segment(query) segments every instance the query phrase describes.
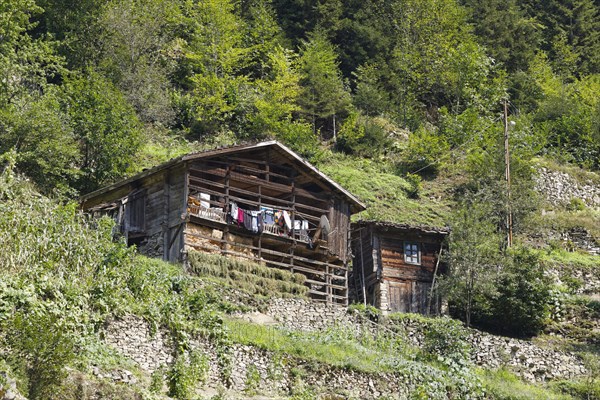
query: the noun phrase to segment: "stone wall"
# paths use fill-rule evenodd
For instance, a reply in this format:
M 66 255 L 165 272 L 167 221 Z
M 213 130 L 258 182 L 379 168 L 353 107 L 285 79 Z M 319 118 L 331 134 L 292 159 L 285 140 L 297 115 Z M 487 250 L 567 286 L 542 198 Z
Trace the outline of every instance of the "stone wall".
M 317 331 L 337 326 L 352 327 L 360 322 L 357 316 L 348 313 L 346 308 L 342 306 L 331 305 L 299 299 L 274 299 L 270 300 L 265 313 L 276 320 L 280 325 L 288 329 L 309 332 Z
M 527 341 L 496 336 L 472 329 L 470 329 L 470 344 L 473 348 L 472 355 L 472 361 L 478 365 L 488 368 L 495 369 L 504 366 L 508 367 L 524 378 L 533 381 L 542 381 L 559 378 L 569 378 L 585 374 L 586 370 L 581 360 L 573 354 L 541 348 Z M 335 327 L 341 327 L 355 331 L 359 334 L 366 332 L 373 334 L 381 334 L 385 326 L 370 323 L 357 315 L 350 314 L 343 308 L 296 299 L 280 299 L 272 301 L 266 313 L 286 328 L 308 331 L 320 330 Z M 401 326 L 403 333 L 401 338 L 418 347 L 422 347 L 424 325 L 417 320 L 404 319 Z
M 173 349 L 169 339 L 169 335 L 164 331 L 160 329 L 153 333 L 148 323 L 144 320 L 131 314 L 120 319 L 111 320 L 107 322 L 106 328 L 103 332 L 103 338 L 104 342 L 118 350 L 121 354 L 136 362 L 142 369 L 151 373 L 162 366 L 169 364 L 173 361 L 172 354 Z
M 489 369 L 497 369 L 501 367 L 506 367 L 526 380 L 533 382 L 538 381 L 545 381 L 555 379 L 567 379 L 586 374 L 586 369 L 581 359 L 573 354 L 539 347 L 528 341 L 493 335 L 473 329 L 469 329 L 469 343 L 472 349 L 471 354 L 471 362 Z M 406 318 L 394 322 L 410 343 L 418 347 L 423 347 L 425 325 L 417 320 Z
M 376 399 L 383 395 L 396 397 L 406 391 L 401 379 L 393 374 L 368 374 L 334 367 L 316 370 L 312 363 L 277 354 L 250 346 L 235 344 L 231 346 L 231 371 L 229 377 L 224 377 L 224 373 L 219 367 L 216 348 L 211 342 L 203 339 L 190 341 L 191 348 L 204 354 L 209 362 L 207 383 L 209 387 L 216 388 L 226 380 L 230 382 L 230 391 L 242 392 L 252 389 L 251 384 L 262 393 L 269 394 L 288 393 L 298 386 L 298 375 L 301 370 L 302 385 L 327 388 L 329 392 L 344 393 L 344 398 Z M 150 373 L 172 362 L 172 345 L 164 332 L 158 331 L 152 334 L 146 321 L 138 317 L 130 315 L 121 319 L 109 321 L 104 332 L 104 340 L 125 356 L 137 362 L 140 368 Z M 94 367 L 92 373 L 98 377 L 111 379 L 119 382 L 132 384 L 136 382 L 135 378 L 128 378 L 131 373 L 126 370 L 104 372 Z M 258 375 L 258 381 L 252 381 L 249 377 L 251 371 Z
M 545 272 L 553 279 L 555 283 L 560 285 L 563 284 L 570 288 L 574 294 L 581 295 L 596 295 L 600 294 L 600 268 L 589 268 L 585 269 L 568 266 L 553 267 Z
M 472 347 L 472 362 L 487 368 L 506 366 L 527 380 L 538 381 L 560 378 L 566 379 L 587 373 L 582 362 L 572 354 L 541 348 L 528 341 L 499 337 L 470 329 L 470 343 Z M 422 346 L 425 326 L 422 322 L 408 318 L 395 321 L 396 326 L 377 324 L 365 319 L 357 313 L 348 313 L 345 308 L 296 299 L 275 299 L 269 305 L 265 312 L 282 327 L 304 331 L 315 331 L 336 328 L 346 329 L 358 335 L 396 334 L 398 338 L 416 346 Z M 159 330 L 153 333 L 145 320 L 134 316 L 127 316 L 121 319 L 110 321 L 104 332 L 104 340 L 124 355 L 133 360 L 145 371 L 152 372 L 172 362 L 172 345 L 166 332 Z M 233 345 L 230 381 L 234 390 L 245 390 L 248 383 L 248 373 L 250 366 L 260 375 L 258 385 L 262 393 L 269 392 L 275 393 L 289 391 L 296 381 L 294 369 L 302 366 L 304 362 L 249 346 Z M 327 367 L 313 373 L 310 367 L 301 380 L 310 385 L 323 385 L 333 390 L 342 391 L 353 390 L 352 396 L 366 399 L 409 390 L 400 385 L 393 374 L 368 374 Z M 217 352 L 211 342 L 199 339 L 191 341 L 191 348 L 200 350 L 206 355 L 210 365 L 209 382 L 222 382 L 224 378 L 217 361 Z M 127 377 L 120 376 L 117 380 L 128 382 Z M 102 371 L 94 371 L 97 376 Z
M 542 194 L 552 205 L 566 205 L 574 198 L 580 198 L 587 206 L 594 207 L 600 207 L 600 186 L 596 185 L 592 182 L 580 183 L 570 175 L 566 173 L 558 171 L 553 171 L 543 167 L 538 169 L 535 179 L 536 190 Z

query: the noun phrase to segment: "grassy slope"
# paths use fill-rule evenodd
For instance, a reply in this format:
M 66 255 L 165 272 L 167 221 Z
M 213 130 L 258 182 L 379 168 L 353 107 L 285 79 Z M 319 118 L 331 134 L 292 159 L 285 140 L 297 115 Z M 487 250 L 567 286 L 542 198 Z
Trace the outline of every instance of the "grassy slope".
M 407 194 L 411 189 L 411 184 L 394 170 L 393 166 L 386 161 L 355 158 L 337 153 L 332 153 L 317 163 L 318 168 L 356 196 L 367 205 L 368 209 L 353 217 L 357 219 L 378 220 L 417 225 L 446 226 L 452 203 L 444 192 L 448 186 L 441 178 L 434 181 L 425 181 L 418 199 L 409 198 Z

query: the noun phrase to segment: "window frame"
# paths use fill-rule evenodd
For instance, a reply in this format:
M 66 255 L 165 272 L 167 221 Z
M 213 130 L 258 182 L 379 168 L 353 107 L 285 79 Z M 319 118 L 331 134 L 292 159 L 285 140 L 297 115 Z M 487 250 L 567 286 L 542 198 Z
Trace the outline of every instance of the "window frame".
M 421 265 L 422 258 L 421 255 L 421 243 L 412 241 L 403 241 L 403 251 L 404 259 L 405 263 L 413 265 Z M 415 250 L 409 246 L 416 246 L 416 254 L 414 254 Z M 416 262 L 413 261 L 416 255 Z M 410 251 L 410 256 L 408 255 Z

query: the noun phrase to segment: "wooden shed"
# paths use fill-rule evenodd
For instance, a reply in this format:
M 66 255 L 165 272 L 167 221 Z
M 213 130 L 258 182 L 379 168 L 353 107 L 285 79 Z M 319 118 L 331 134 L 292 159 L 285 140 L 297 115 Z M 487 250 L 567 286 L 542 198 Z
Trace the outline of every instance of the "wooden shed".
M 406 312 L 426 314 L 440 314 L 441 300 L 438 295 L 432 288 L 436 276 L 444 272 L 445 266 L 439 261 L 445 238 L 450 231 L 446 228 L 437 228 L 371 221 L 361 221 L 352 224 L 353 282 L 356 295 L 354 300 L 375 306 L 385 312 Z
M 358 199 L 281 143 L 269 141 L 256 144 L 240 145 L 185 155 L 82 197 L 82 208 L 93 214 L 111 215 L 128 243 L 137 245 L 140 252 L 174 262 L 184 261 L 189 249 L 246 258 L 271 266 L 305 274 L 312 298 L 333 303 L 348 304 L 348 267 L 350 259 L 350 215 L 366 208 Z

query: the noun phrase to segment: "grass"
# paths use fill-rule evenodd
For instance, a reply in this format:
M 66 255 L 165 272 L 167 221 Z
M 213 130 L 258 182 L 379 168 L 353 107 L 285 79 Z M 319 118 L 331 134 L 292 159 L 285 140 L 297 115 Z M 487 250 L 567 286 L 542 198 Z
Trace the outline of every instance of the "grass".
M 418 199 L 410 198 L 408 194 L 414 190 L 413 186 L 397 172 L 395 167 L 387 161 L 356 158 L 338 153 L 331 153 L 329 157 L 323 157 L 318 164 L 318 168 L 356 196 L 368 206 L 366 210 L 352 217 L 356 219 L 378 220 L 417 225 L 444 226 L 451 210 L 449 202 L 435 193 L 439 188 L 433 189 L 438 184 L 431 182 L 424 182 Z
M 600 257 L 595 256 L 581 251 L 570 252 L 563 249 L 551 249 L 544 251 L 545 250 L 538 251 L 541 260 L 548 266 L 561 266 L 573 269 L 588 271 L 598 270 L 596 271 L 600 273 Z
M 554 210 L 543 215 L 539 214 L 534 216 L 527 221 L 528 231 L 531 233 L 538 233 L 541 231 L 552 231 L 565 232 L 575 228 L 585 228 L 596 240 L 600 240 L 600 209 L 593 209 L 588 207 L 582 210 L 576 211 Z
M 481 370 L 480 374 L 487 392 L 493 399 L 502 400 L 536 400 L 540 399 L 555 400 L 568 400 L 574 398 L 569 395 L 557 392 L 551 388 L 530 384 L 520 380 L 516 375 L 506 370 L 502 369 L 497 371 Z
M 302 359 L 355 370 L 365 372 L 394 372 L 393 363 L 381 362 L 387 358 L 385 352 L 374 349 L 369 346 L 364 346 L 351 338 L 345 333 L 341 331 L 330 331 L 326 333 L 308 333 L 296 332 L 229 319 L 226 323 L 230 333 L 230 338 L 233 342 L 252 346 Z M 396 354 L 397 362 L 405 361 L 401 354 Z

